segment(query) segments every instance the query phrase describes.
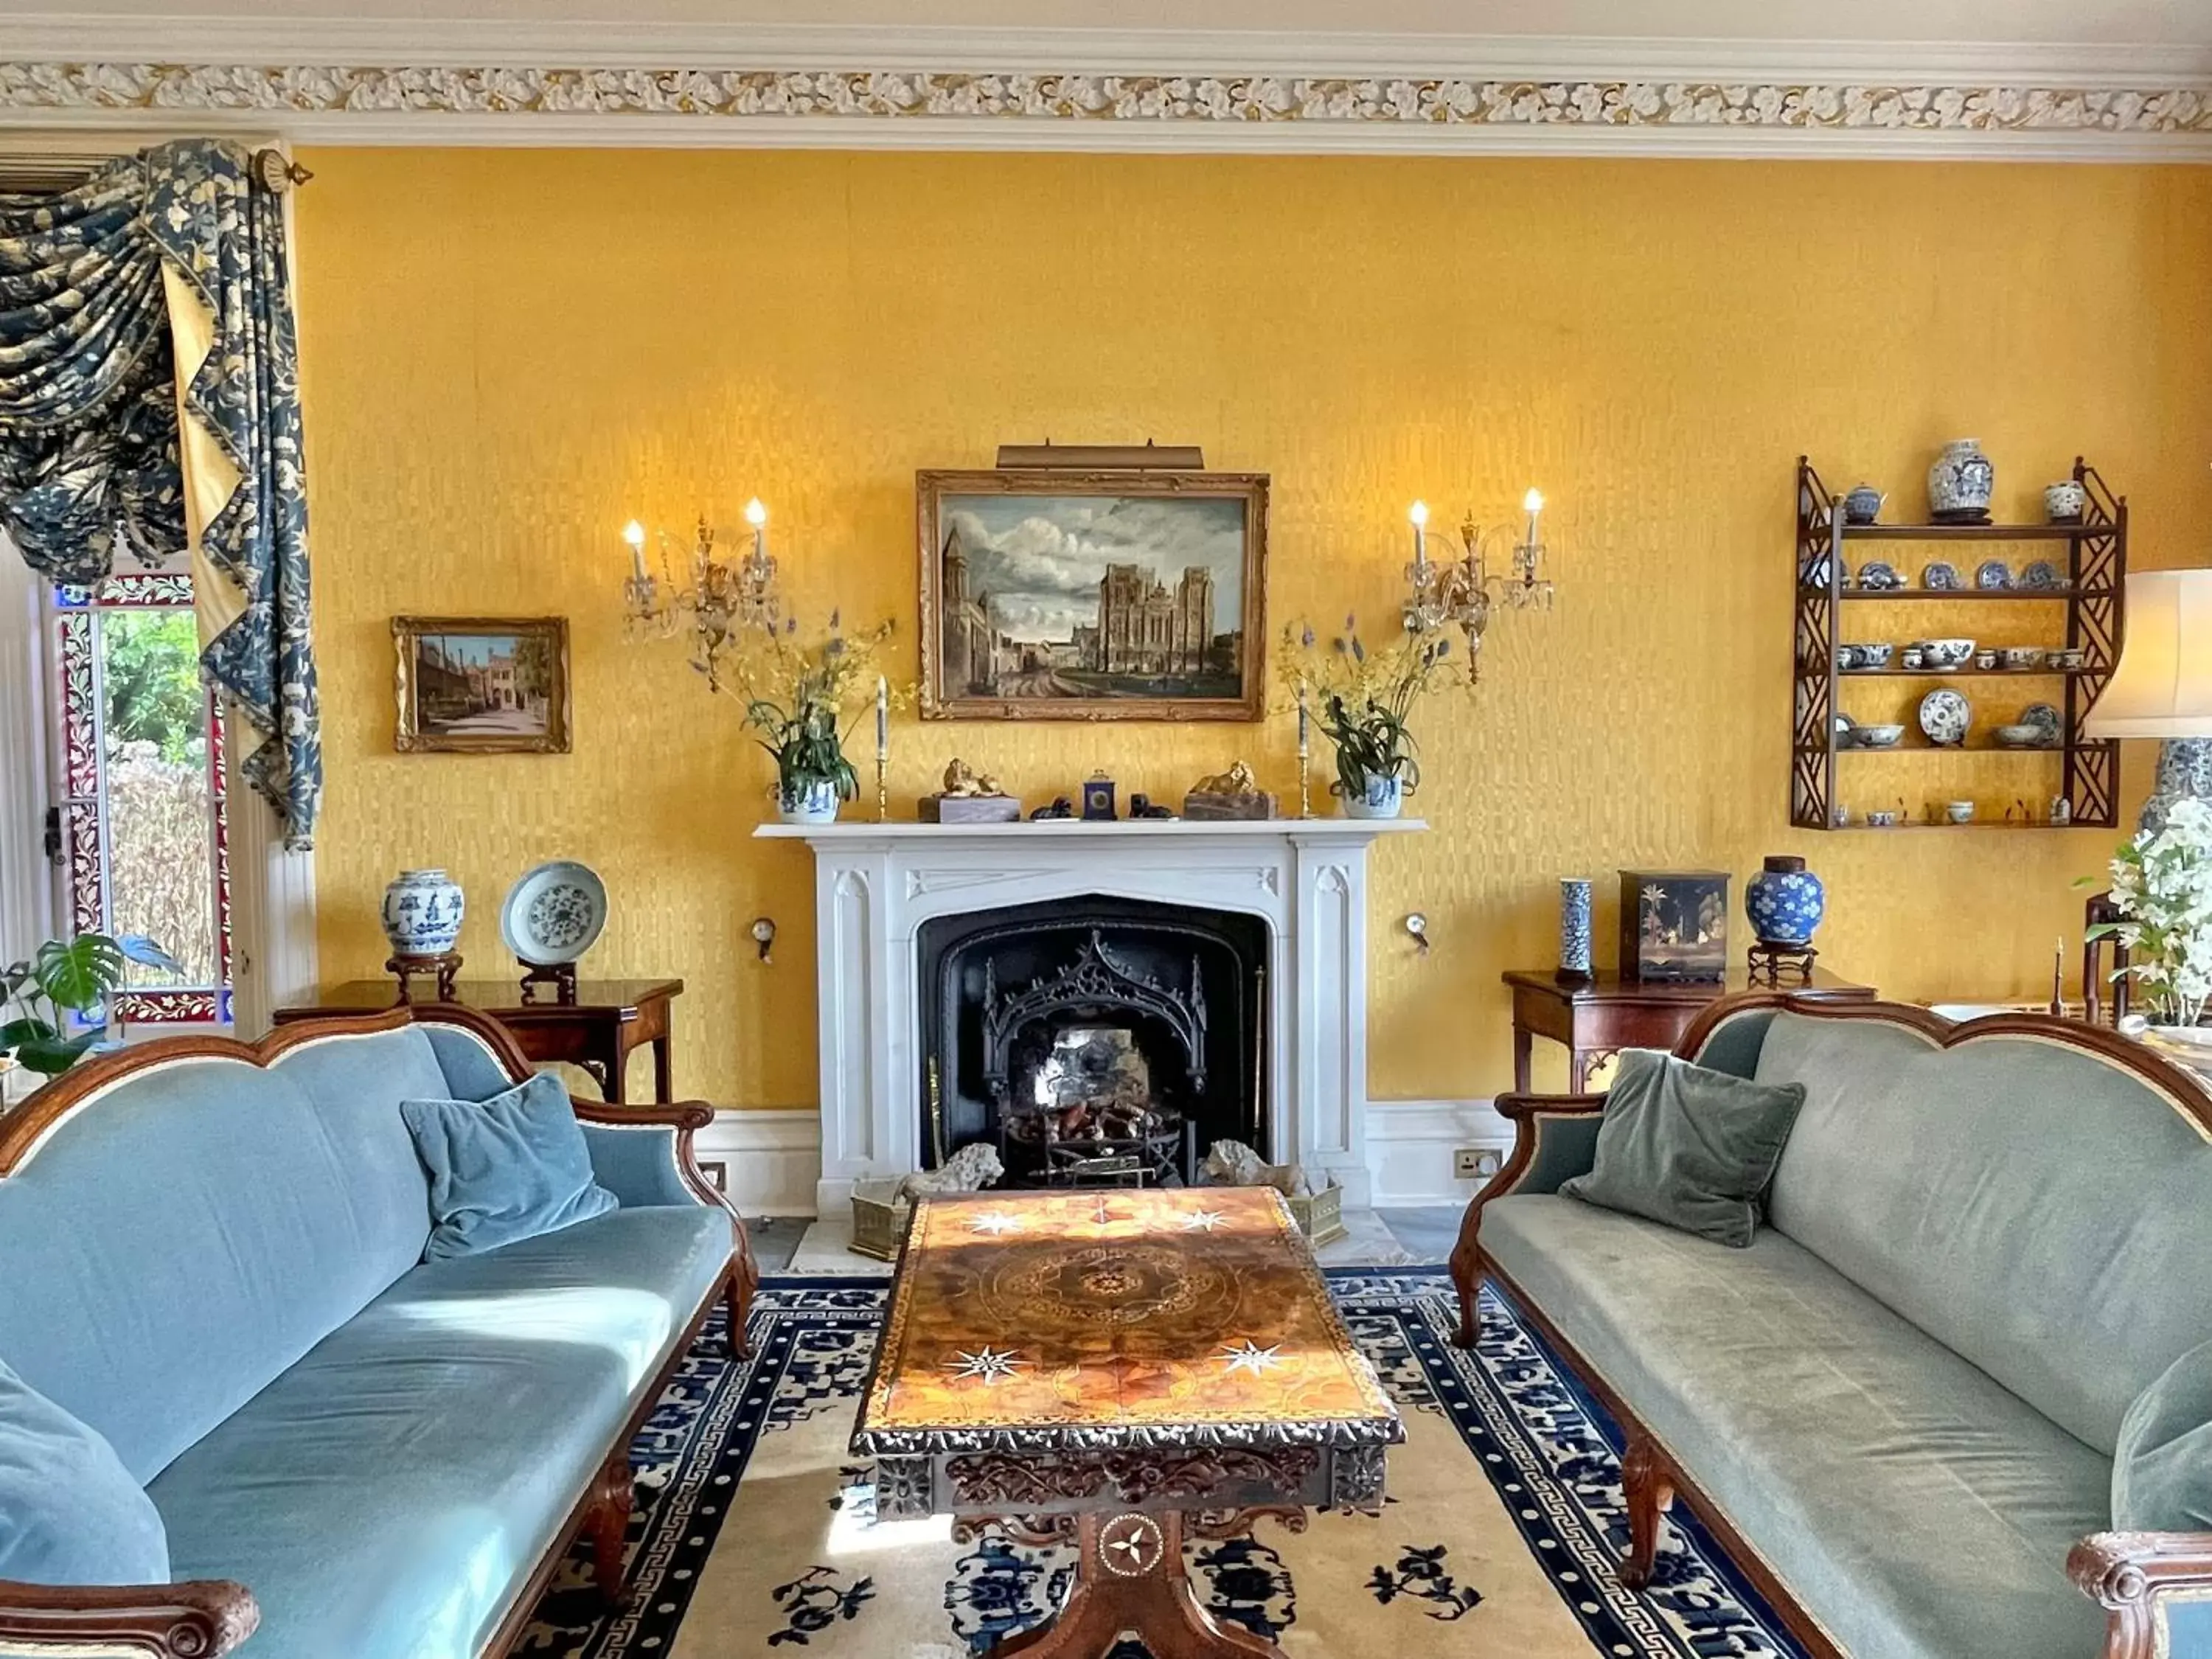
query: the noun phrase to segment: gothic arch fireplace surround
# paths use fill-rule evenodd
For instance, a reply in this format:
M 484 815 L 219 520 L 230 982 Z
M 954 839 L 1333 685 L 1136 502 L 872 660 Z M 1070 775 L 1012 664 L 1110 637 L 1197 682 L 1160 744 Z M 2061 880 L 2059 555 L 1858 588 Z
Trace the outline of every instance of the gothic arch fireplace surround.
M 805 840 L 814 852 L 822 1158 L 817 1213 L 844 1213 L 854 1182 L 927 1168 L 959 1145 L 1001 1136 L 1009 1106 L 1057 1114 L 1060 1127 L 1128 1128 L 1134 1154 L 1182 1177 L 1213 1138 L 1237 1138 L 1341 1183 L 1348 1206 L 1369 1202 L 1366 1132 L 1367 855 L 1376 837 L 1423 830 L 1420 821 L 1283 820 L 1244 823 L 1134 822 L 939 826 L 910 823 L 760 826 L 760 838 Z M 1017 1139 L 1018 1178 L 1042 1181 L 1050 1160 L 1035 1140 Z M 1170 1114 L 1149 1126 L 1127 1115 L 1140 1093 Z

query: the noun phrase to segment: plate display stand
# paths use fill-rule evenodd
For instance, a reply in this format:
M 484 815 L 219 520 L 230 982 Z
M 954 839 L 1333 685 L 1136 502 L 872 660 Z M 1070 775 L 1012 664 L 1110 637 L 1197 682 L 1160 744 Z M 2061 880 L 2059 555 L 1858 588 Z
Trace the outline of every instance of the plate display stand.
M 2126 568 L 2129 508 L 2086 460 L 2077 457 L 2071 474 L 2087 496 L 2083 516 L 2075 523 L 1850 524 L 1838 497 L 1802 455 L 1797 460 L 1790 821 L 1796 828 L 1826 830 L 1870 829 L 1854 811 L 1851 822 L 1838 824 L 1839 769 L 1875 754 L 1949 752 L 1918 735 L 1891 750 L 1846 746 L 1836 730 L 1844 684 L 1861 678 L 1918 679 L 1929 688 L 1968 678 L 2063 684 L 2058 741 L 2045 747 L 2004 748 L 1970 738 L 1966 750 L 2018 757 L 2022 799 L 2039 801 L 2054 793 L 2028 757 L 2057 760 L 2057 794 L 2070 810 L 2062 823 L 2043 812 L 2027 822 L 1977 816 L 1972 822 L 1902 823 L 1881 830 L 2110 828 L 2118 823 L 2120 745 L 2084 738 L 2080 726 L 2118 662 L 2123 633 L 2123 580 Z M 2084 652 L 2083 665 L 2075 669 L 1839 667 L 1838 649 L 1847 605 L 1861 637 L 1893 637 L 1905 632 L 1918 603 L 1960 607 L 2028 605 L 2030 616 L 2063 625 L 2063 636 L 2041 642 Z M 1870 591 L 1845 585 L 1845 572 L 1872 556 L 1856 545 L 1865 542 L 2062 544 L 2066 581 L 2056 588 L 1934 589 L 1917 586 Z

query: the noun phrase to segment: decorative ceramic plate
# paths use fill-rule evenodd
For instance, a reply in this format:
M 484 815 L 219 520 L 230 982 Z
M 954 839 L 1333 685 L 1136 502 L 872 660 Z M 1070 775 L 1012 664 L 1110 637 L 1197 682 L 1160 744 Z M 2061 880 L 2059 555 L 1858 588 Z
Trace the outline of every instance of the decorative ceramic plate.
M 513 885 L 502 903 L 500 933 L 507 947 L 519 960 L 535 967 L 574 964 L 599 939 L 607 918 L 608 901 L 603 881 L 589 866 L 572 860 L 554 860 L 529 870 Z
M 1929 692 L 1921 702 L 1918 710 L 1918 723 L 1923 732 L 1937 746 L 1958 746 L 1964 743 L 1972 722 L 1971 707 L 1966 698 L 1954 689 L 1944 688 Z
M 2056 740 L 2063 723 L 2062 717 L 2056 707 L 2048 703 L 2039 702 L 2027 707 L 2021 713 L 2019 724 L 2039 726 L 2047 733 L 2047 740 Z
M 1922 572 L 1922 586 L 1932 591 L 1957 591 L 1963 588 L 1964 583 L 1958 568 L 1950 562 L 1938 561 L 1927 565 Z
M 1905 586 L 1905 579 L 1894 566 L 1886 562 L 1874 561 L 1862 565 L 1857 573 L 1857 585 L 1863 591 L 1887 591 L 1901 589 Z
M 2010 568 L 2003 560 L 1991 559 L 1984 562 L 1978 567 L 1975 576 L 1975 587 L 1984 591 L 2008 590 L 2013 585 Z
M 2039 560 L 2027 564 L 2021 573 L 2018 585 L 2022 588 L 2040 591 L 2057 590 L 2065 585 L 2052 562 Z

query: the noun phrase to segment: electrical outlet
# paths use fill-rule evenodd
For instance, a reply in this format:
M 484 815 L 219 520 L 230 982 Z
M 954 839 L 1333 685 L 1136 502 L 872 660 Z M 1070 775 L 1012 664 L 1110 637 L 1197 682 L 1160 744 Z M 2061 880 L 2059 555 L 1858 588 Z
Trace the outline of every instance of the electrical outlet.
M 1454 1174 L 1456 1179 L 1484 1180 L 1494 1176 L 1500 1167 L 1500 1154 L 1496 1149 L 1482 1147 L 1462 1147 L 1455 1151 Z

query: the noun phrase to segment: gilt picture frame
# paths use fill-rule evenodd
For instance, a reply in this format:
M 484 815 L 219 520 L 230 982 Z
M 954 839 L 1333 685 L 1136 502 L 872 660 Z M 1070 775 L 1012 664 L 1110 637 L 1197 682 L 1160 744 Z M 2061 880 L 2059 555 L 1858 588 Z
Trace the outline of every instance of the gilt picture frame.
M 917 472 L 917 516 L 921 568 L 921 716 L 930 720 L 1261 720 L 1265 712 L 1265 581 L 1269 480 L 1267 474 L 1142 469 L 1020 468 Z
M 396 749 L 400 752 L 566 754 L 572 749 L 568 631 L 566 617 L 453 617 L 398 616 L 391 622 L 396 652 Z

